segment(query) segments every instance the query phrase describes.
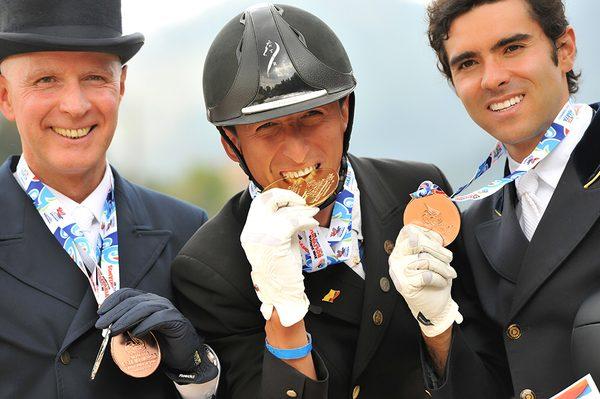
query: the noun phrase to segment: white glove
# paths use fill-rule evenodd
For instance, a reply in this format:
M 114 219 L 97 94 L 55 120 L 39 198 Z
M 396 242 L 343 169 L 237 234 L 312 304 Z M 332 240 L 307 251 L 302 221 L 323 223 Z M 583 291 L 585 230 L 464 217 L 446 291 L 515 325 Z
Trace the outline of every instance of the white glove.
M 301 255 L 297 232 L 317 227 L 319 223 L 313 218 L 320 209 L 307 206 L 303 198 L 289 190 L 274 188 L 258 195 L 251 204 L 246 223 L 240 237 L 242 246 L 252 267 L 251 276 L 258 297 L 262 303 L 260 310 L 266 320 L 270 320 L 274 306 L 277 311 L 282 325 L 288 327 L 303 319 L 308 310 L 309 301 L 306 295 L 303 280 Z
M 443 240 L 439 233 L 413 225 L 405 225 L 398 235 L 394 249 L 389 258 L 390 275 L 397 290 L 405 299 L 413 315 L 418 321 L 422 332 L 429 337 L 437 336 L 448 329 L 455 321 L 460 324 L 463 316 L 458 312 L 458 306 L 451 296 L 452 281 L 457 275 L 455 270 L 450 265 L 452 258 L 452 252 L 442 246 Z

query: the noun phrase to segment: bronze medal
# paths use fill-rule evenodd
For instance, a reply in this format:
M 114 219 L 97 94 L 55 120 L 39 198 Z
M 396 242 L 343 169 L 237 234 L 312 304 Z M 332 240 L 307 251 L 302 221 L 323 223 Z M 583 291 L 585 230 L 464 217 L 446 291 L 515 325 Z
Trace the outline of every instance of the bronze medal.
M 140 338 L 131 336 L 127 331 L 111 338 L 111 355 L 116 365 L 127 375 L 137 378 L 143 378 L 148 376 L 158 369 L 161 359 L 160 347 L 157 340 L 152 331 Z
M 414 224 L 427 229 L 432 230 L 438 233 L 443 237 L 443 246 L 448 246 L 458 235 L 460 228 L 460 215 L 458 209 L 446 194 L 435 193 L 427 196 L 411 200 L 405 209 L 404 214 L 404 225 L 410 224 Z
M 335 170 L 323 168 L 314 170 L 306 176 L 298 178 L 281 179 L 274 182 L 265 187 L 264 191 L 274 188 L 280 188 L 290 190 L 304 198 L 308 206 L 318 206 L 325 202 L 335 191 L 339 182 L 339 177 Z

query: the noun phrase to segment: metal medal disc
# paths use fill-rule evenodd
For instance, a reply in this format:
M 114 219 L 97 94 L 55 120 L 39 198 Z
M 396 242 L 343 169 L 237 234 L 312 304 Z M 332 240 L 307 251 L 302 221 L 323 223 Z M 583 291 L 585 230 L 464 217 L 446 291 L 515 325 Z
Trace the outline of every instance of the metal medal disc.
M 111 338 L 111 354 L 114 361 L 123 372 L 128 375 L 137 378 L 143 378 L 148 376 L 158 369 L 161 359 L 161 354 L 157 339 L 151 331 L 142 337 L 133 337 L 127 331 Z
M 286 178 L 278 180 L 265 187 L 264 191 L 274 188 L 280 188 L 290 190 L 304 198 L 308 206 L 318 206 L 325 202 L 335 191 L 339 182 L 339 177 L 337 172 L 332 169 L 322 168 L 318 168 L 305 176 L 297 178 Z
M 443 237 L 443 246 L 448 246 L 458 235 L 460 228 L 460 215 L 458 210 L 454 203 L 444 194 L 433 194 L 427 196 L 411 200 L 405 209 L 404 214 L 404 225 L 410 224 L 414 224 L 427 229 L 432 230 L 438 233 Z

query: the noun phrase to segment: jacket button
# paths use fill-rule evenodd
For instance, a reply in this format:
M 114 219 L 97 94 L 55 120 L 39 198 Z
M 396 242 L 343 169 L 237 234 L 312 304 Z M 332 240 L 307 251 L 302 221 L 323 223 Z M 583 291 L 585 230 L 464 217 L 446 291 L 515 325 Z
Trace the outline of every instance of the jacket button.
M 289 389 L 291 390 L 287 390 L 286 393 L 287 397 L 292 398 L 296 398 L 297 396 L 297 395 L 296 391 Z
M 536 397 L 535 393 L 531 390 L 529 389 L 525 389 L 521 391 L 520 395 L 520 399 L 535 399 Z
M 390 256 L 394 248 L 394 242 L 390 240 L 386 240 L 384 243 L 384 248 L 385 252 Z
M 60 360 L 63 365 L 67 365 L 70 363 L 71 359 L 70 355 L 68 351 L 66 351 L 62 353 L 60 357 Z
M 508 327 L 507 332 L 507 334 L 509 338 L 513 340 L 517 340 L 522 336 L 522 332 L 520 328 L 517 324 L 512 324 Z
M 372 319 L 373 319 L 373 323 L 377 326 L 380 326 L 383 322 L 383 314 L 380 310 L 376 310 L 373 314 Z
M 360 386 L 358 385 L 356 385 L 353 390 L 352 393 L 352 397 L 353 399 L 357 399 L 359 395 L 360 391 Z
M 383 292 L 388 292 L 390 289 L 390 282 L 388 278 L 384 277 L 382 277 L 379 282 L 380 283 L 380 287 Z

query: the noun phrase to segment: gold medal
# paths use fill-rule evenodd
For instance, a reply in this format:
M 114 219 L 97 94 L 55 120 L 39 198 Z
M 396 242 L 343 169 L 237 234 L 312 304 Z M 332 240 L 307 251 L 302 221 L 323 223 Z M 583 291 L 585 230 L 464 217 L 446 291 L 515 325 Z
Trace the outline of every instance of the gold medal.
M 143 378 L 148 376 L 158 369 L 161 359 L 160 347 L 157 340 L 152 331 L 140 338 L 131 336 L 130 332 L 125 332 L 111 338 L 111 355 L 116 365 L 126 374 L 136 378 Z
M 280 188 L 290 190 L 304 198 L 308 206 L 318 206 L 325 202 L 335 191 L 339 182 L 339 175 L 332 169 L 320 168 L 313 171 L 307 175 L 299 178 L 286 178 L 278 180 L 265 187 L 264 191 L 274 188 Z
M 460 228 L 460 214 L 457 208 L 446 194 L 436 193 L 411 200 L 405 209 L 404 216 L 404 225 L 410 224 L 414 224 L 427 229 L 432 230 L 438 233 L 443 237 L 443 246 L 448 246 L 458 235 Z

